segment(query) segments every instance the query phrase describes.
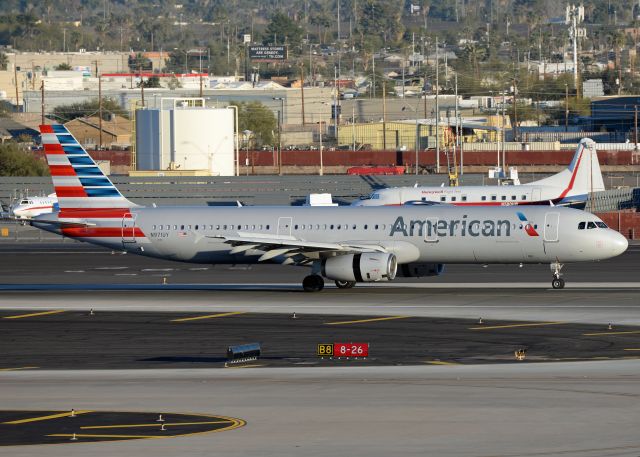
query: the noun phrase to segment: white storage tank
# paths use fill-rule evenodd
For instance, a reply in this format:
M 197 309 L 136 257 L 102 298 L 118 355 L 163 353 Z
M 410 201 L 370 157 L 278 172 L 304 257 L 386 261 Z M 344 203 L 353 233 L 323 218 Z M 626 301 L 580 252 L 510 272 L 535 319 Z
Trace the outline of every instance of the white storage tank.
M 235 154 L 234 145 L 234 111 L 230 109 L 205 108 L 204 99 L 162 98 L 160 109 L 141 109 L 136 111 L 136 170 L 200 170 L 212 175 L 227 176 L 234 175 Z

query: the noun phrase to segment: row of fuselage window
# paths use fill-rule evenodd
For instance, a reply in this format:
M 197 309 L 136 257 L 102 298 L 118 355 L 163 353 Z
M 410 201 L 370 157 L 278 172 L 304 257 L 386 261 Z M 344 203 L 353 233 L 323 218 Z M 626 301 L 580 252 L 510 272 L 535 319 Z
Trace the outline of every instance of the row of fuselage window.
M 168 225 L 153 225 L 151 229 L 160 231 L 167 230 L 194 230 L 198 231 L 229 230 L 256 230 L 260 231 L 265 230 L 270 230 L 270 225 L 265 225 L 261 224 L 257 225 L 254 224 L 250 225 L 246 224 L 242 225 L 227 224 L 221 225 L 219 224 L 215 225 Z M 293 227 L 294 230 L 349 230 L 349 224 L 295 224 Z M 375 224 L 370 227 L 374 230 L 386 230 L 386 224 Z M 370 226 L 365 224 L 361 227 L 365 230 L 368 230 Z M 355 224 L 350 226 L 354 231 L 359 227 Z M 283 228 L 289 231 L 289 225 L 284 225 Z
M 448 196 L 448 201 L 453 202 L 458 201 L 457 196 Z M 491 201 L 498 201 L 498 195 L 491 195 L 490 198 Z M 467 201 L 467 196 L 461 195 L 459 201 L 463 202 Z M 503 195 L 499 197 L 501 201 L 507 201 L 508 199 L 506 195 Z M 446 202 L 447 200 L 447 196 L 441 196 L 440 199 L 441 202 Z M 517 201 L 517 195 L 511 195 L 511 201 Z M 521 201 L 527 201 L 527 196 L 522 194 Z M 487 196 L 481 196 L 481 201 L 486 201 L 488 200 Z M 421 201 L 427 201 L 427 197 L 423 197 Z

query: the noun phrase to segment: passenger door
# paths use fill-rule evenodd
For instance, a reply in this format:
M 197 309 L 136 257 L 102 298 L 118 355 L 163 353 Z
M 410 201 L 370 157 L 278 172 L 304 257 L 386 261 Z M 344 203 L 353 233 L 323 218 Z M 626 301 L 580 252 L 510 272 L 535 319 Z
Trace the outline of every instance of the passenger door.
M 548 243 L 555 243 L 559 241 L 559 213 L 547 213 L 545 216 L 544 237 L 544 241 Z
M 136 241 L 135 235 L 136 225 L 136 214 L 128 215 L 123 217 L 122 222 L 122 240 L 123 244 L 128 243 L 135 243 Z
M 278 222 L 277 235 L 290 236 L 291 236 L 292 230 L 292 217 L 279 217 Z
M 531 201 L 536 202 L 541 200 L 541 192 L 540 188 L 535 188 L 532 190 L 532 194 Z

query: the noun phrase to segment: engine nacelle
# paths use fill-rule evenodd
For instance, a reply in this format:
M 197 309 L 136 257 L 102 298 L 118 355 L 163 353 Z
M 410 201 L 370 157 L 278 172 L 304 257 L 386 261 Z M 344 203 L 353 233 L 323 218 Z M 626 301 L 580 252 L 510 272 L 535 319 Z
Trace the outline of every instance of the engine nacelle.
M 398 277 L 419 277 L 438 276 L 444 273 L 445 266 L 444 264 L 414 263 L 409 263 L 407 264 L 403 264 L 398 267 L 397 274 Z
M 397 261 L 395 255 L 390 253 L 361 253 L 357 254 L 340 255 L 327 258 L 322 261 L 322 275 L 329 279 L 342 281 L 371 282 L 395 279 L 397 268 Z

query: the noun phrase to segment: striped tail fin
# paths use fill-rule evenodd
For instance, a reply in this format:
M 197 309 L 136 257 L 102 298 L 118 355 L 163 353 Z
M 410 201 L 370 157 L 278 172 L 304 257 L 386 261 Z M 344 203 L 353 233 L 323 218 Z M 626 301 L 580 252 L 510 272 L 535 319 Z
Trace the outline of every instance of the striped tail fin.
M 125 198 L 118 190 L 111 181 L 100 169 L 95 162 L 64 125 L 41 125 L 40 129 L 42 141 L 57 197 L 60 210 L 87 209 L 124 209 L 138 206 Z

